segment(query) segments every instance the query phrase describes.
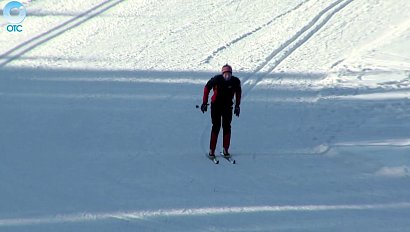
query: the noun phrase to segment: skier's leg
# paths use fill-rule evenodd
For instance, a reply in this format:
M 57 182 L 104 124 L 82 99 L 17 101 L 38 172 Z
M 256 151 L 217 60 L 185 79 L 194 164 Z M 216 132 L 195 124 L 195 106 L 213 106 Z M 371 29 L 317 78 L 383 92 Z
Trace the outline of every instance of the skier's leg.
M 220 109 L 216 106 L 211 104 L 211 110 L 212 128 L 210 142 L 210 153 L 213 154 L 214 154 L 216 148 L 218 136 L 221 126 L 221 113 Z
M 223 142 L 224 154 L 229 154 L 230 141 L 231 137 L 231 131 L 232 113 L 232 107 L 228 107 L 223 111 L 222 118 L 223 136 Z

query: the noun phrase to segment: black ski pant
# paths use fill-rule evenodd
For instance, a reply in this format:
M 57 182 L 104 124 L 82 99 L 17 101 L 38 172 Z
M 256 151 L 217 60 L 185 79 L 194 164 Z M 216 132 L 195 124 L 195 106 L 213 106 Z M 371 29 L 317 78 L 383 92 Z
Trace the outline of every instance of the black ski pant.
M 213 104 L 211 104 L 211 110 L 212 128 L 212 132 L 218 135 L 222 124 L 222 126 L 224 135 L 229 134 L 231 134 L 232 111 L 232 106 L 225 106 L 225 107 Z
M 217 138 L 222 124 L 223 132 L 223 147 L 227 150 L 229 149 L 230 143 L 231 132 L 232 112 L 232 106 L 222 106 L 214 104 L 211 104 L 211 111 L 212 127 L 210 144 L 210 148 L 213 152 L 216 148 Z

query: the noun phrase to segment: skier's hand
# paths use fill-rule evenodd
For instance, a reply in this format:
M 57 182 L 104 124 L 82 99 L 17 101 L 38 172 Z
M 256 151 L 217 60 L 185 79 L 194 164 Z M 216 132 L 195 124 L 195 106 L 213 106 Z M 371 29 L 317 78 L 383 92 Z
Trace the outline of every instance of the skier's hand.
M 207 108 L 208 104 L 203 103 L 201 106 L 201 110 L 204 114 L 207 110 Z
M 235 106 L 234 113 L 238 118 L 240 114 L 240 106 Z

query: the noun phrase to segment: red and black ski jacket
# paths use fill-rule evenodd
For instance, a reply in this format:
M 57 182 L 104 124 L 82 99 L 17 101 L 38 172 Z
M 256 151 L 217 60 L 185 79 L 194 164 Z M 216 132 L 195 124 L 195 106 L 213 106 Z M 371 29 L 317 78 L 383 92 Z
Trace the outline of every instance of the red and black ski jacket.
M 211 103 L 223 107 L 231 107 L 233 104 L 233 100 L 234 94 L 236 99 L 235 106 L 240 106 L 241 100 L 241 93 L 242 95 L 241 83 L 238 77 L 232 76 L 230 80 L 225 80 L 222 75 L 216 75 L 208 81 L 204 88 L 203 101 L 204 105 L 208 103 L 208 96 L 212 88 L 214 93 L 211 99 Z

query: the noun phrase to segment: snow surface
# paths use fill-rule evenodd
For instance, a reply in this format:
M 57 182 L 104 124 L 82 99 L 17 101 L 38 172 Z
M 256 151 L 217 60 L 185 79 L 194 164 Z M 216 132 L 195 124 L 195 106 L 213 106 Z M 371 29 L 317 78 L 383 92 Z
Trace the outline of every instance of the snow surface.
M 77 1 L 32 0 L 23 2 L 28 12 L 21 33 L 8 33 L 5 29 L 7 22 L 0 16 L 0 231 L 410 231 L 410 42 L 410 0 L 288 0 L 284 1 L 248 0 L 183 1 L 179 0 L 99 0 Z M 226 63 L 233 65 L 235 75 L 241 79 L 244 91 L 240 117 L 233 120 L 232 151 L 237 162 L 234 166 L 223 160 L 217 166 L 205 158 L 209 142 L 210 120 L 209 111 L 204 115 L 194 106 L 201 103 L 203 85 Z M 0 1 L 1 7 L 9 1 Z

